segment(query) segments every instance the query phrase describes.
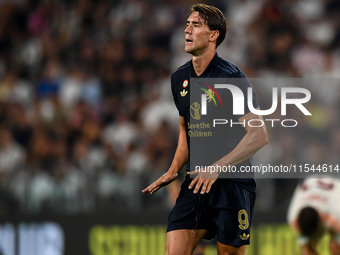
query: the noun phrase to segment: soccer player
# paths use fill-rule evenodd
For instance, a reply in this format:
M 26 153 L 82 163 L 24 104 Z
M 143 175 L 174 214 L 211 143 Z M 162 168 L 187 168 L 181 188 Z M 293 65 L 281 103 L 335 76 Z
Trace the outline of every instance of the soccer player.
M 330 250 L 333 255 L 339 255 L 340 253 L 340 180 L 325 176 L 314 175 L 307 178 L 301 183 L 296 188 L 289 206 L 287 218 L 288 222 L 291 226 L 300 235 L 298 240 L 303 255 L 314 255 L 318 254 L 316 249 L 318 242 L 327 231 L 331 235 L 330 246 Z
M 250 241 L 250 232 L 251 218 L 254 205 L 256 184 L 253 176 L 248 178 L 219 178 L 219 172 L 210 172 L 196 171 L 190 160 L 190 114 L 195 120 L 200 118 L 199 106 L 197 102 L 190 105 L 190 92 L 193 88 L 189 78 L 240 78 L 244 81 L 239 86 L 243 93 L 247 94 L 247 88 L 251 86 L 245 74 L 234 64 L 219 57 L 215 49 L 224 41 L 227 30 L 227 22 L 222 12 L 215 7 L 203 4 L 198 4 L 191 7 L 185 30 L 185 52 L 192 54 L 192 59 L 175 71 L 171 78 L 171 83 L 174 100 L 180 116 L 180 122 L 178 143 L 174 158 L 168 171 L 162 176 L 142 191 L 144 194 L 148 193 L 153 194 L 162 187 L 169 184 L 177 178 L 179 170 L 185 165 L 188 172 L 186 178 L 182 184 L 180 193 L 175 205 L 169 216 L 166 238 L 166 255 L 190 255 L 202 238 L 209 239 L 216 237 L 218 255 L 245 254 L 246 246 Z M 251 156 L 269 141 L 265 126 L 257 127 L 235 125 L 222 135 L 212 137 L 212 148 L 214 161 L 211 166 L 234 166 L 239 170 L 241 166 L 251 166 Z M 226 119 L 230 118 L 241 123 L 246 123 L 250 120 L 263 121 L 262 116 L 255 115 L 245 106 L 244 114 L 235 116 L 230 111 L 226 111 Z M 221 99 L 228 104 L 231 100 L 231 93 Z M 256 96 L 252 95 L 254 108 L 259 109 Z

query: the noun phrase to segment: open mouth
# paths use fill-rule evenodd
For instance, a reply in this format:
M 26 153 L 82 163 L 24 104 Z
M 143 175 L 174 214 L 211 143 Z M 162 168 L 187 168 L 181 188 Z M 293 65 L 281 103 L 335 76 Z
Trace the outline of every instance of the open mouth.
M 192 43 L 193 41 L 189 39 L 186 39 L 187 44 L 188 43 Z

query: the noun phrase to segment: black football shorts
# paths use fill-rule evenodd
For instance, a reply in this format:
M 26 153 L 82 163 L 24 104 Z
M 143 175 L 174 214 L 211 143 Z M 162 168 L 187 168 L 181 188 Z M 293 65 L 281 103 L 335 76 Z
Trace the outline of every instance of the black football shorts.
M 182 183 L 181 191 L 175 205 L 170 214 L 168 220 L 167 232 L 182 229 L 188 229 L 192 230 L 199 229 L 205 229 L 208 231 L 204 239 L 209 239 L 216 238 L 218 242 L 227 245 L 235 246 L 250 245 L 250 231 L 251 221 L 255 200 L 255 193 L 250 191 L 241 185 L 231 179 L 227 180 L 218 179 L 213 185 L 217 189 L 213 189 L 207 194 L 202 195 L 198 194 L 193 194 L 193 190 L 187 189 L 192 179 L 187 179 Z M 221 189 L 224 194 L 221 194 Z

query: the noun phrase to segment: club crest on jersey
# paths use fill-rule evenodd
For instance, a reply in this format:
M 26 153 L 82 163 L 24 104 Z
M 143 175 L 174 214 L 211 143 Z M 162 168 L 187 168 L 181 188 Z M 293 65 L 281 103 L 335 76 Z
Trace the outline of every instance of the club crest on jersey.
M 188 80 L 184 80 L 183 84 L 183 88 L 186 88 L 187 87 L 189 83 Z

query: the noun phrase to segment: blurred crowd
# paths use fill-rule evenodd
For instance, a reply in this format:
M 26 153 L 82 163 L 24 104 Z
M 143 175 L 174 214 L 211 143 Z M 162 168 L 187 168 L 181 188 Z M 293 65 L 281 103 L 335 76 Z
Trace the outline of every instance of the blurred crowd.
M 143 196 L 140 190 L 167 171 L 176 148 L 179 118 L 170 92 L 170 74 L 191 58 L 184 51 L 184 28 L 189 9 L 197 1 L 163 0 L 80 0 L 76 1 L 46 0 L 1 0 L 0 5 L 0 216 L 16 213 L 33 214 L 44 213 L 71 214 L 130 210 L 136 212 L 153 208 L 167 208 L 171 205 L 166 188 L 151 196 Z M 335 0 L 285 0 L 281 1 L 259 0 L 211 0 L 203 2 L 219 7 L 225 14 L 229 23 L 227 38 L 218 49 L 219 55 L 237 64 L 249 77 L 318 78 L 335 78 L 340 76 L 340 2 Z M 340 107 L 338 83 L 321 88 L 322 84 L 315 83 L 311 89 L 316 92 L 309 105 L 313 110 L 313 117 L 307 120 L 302 118 L 298 128 L 285 130 L 269 128 L 271 142 L 259 152 L 255 160 L 276 164 L 336 162 L 340 151 L 340 123 L 338 111 Z M 257 210 L 264 210 L 287 206 L 289 195 L 296 183 L 296 179 L 259 179 Z M 261 94 L 262 88 L 258 86 L 256 90 L 262 109 L 270 108 L 271 98 Z

